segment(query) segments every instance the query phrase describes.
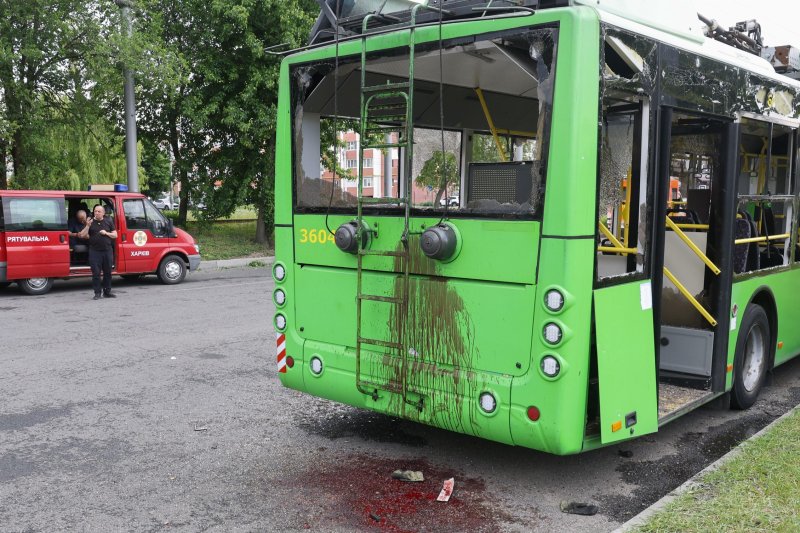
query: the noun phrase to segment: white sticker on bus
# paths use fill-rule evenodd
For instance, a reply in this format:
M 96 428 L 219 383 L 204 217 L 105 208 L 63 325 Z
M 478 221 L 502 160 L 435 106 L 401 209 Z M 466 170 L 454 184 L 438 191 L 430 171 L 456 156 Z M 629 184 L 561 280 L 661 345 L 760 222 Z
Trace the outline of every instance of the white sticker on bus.
M 31 243 L 48 242 L 50 241 L 49 236 L 8 236 L 7 239 L 9 243 Z
M 640 294 L 641 310 L 647 310 L 652 308 L 652 288 L 651 283 L 649 281 L 640 285 Z

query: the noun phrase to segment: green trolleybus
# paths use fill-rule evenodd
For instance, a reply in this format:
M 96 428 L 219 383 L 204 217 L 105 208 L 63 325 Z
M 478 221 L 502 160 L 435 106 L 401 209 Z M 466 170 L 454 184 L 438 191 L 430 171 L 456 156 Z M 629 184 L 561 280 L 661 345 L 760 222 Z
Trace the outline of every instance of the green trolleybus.
M 744 409 L 755 401 L 769 371 L 800 352 L 800 253 L 798 249 L 797 176 L 800 83 L 776 72 L 767 60 L 704 36 L 679 3 L 661 1 L 643 13 L 625 9 L 641 3 L 627 0 L 542 0 L 538 2 L 451 0 L 425 5 L 396 0 L 371 3 L 327 0 L 307 46 L 285 57 L 281 66 L 276 149 L 276 261 L 274 265 L 278 370 L 282 385 L 331 400 L 491 440 L 559 454 L 572 454 L 658 431 L 660 426 L 719 396 Z

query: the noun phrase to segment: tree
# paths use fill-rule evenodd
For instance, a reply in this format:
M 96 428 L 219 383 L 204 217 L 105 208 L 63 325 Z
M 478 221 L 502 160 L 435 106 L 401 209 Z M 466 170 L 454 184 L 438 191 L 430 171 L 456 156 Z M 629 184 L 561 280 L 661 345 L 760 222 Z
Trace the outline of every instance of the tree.
M 91 106 L 70 104 L 92 90 L 92 83 L 85 74 L 91 56 L 103 54 L 102 45 L 108 40 L 104 22 L 112 5 L 109 0 L 90 2 L 79 0 L 61 0 L 57 2 L 45 0 L 0 0 L 0 83 L 3 118 L 0 122 L 0 156 L 11 156 L 14 178 L 23 178 L 35 158 L 34 151 L 42 152 L 45 146 L 38 144 L 52 133 L 49 129 L 53 118 L 64 118 L 83 123 L 94 122 L 95 116 L 83 117 L 78 114 Z M 4 167 L 0 185 L 7 185 Z M 43 168 L 36 168 L 37 173 L 41 174 Z
M 455 154 L 439 150 L 433 152 L 432 156 L 424 163 L 422 169 L 415 180 L 416 184 L 423 187 L 429 187 L 437 190 L 434 206 L 438 205 L 446 189 L 459 182 L 458 166 Z

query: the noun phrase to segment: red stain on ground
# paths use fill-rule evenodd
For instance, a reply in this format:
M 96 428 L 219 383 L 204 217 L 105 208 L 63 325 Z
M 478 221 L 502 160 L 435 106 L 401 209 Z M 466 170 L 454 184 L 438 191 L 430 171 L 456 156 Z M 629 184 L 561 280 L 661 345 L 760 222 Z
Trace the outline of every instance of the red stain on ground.
M 455 470 L 432 465 L 424 459 L 410 460 L 395 460 L 364 455 L 354 455 L 339 463 L 326 461 L 295 478 L 293 482 L 307 503 L 315 502 L 316 509 L 305 526 L 314 529 L 325 529 L 326 525 L 358 530 L 379 530 L 395 532 L 441 531 L 498 531 L 501 522 L 513 522 L 512 518 L 487 497 L 484 481 L 470 478 Z M 422 471 L 426 479 L 422 482 L 405 482 L 391 478 L 392 472 L 397 469 Z M 436 501 L 444 480 L 455 477 L 455 489 L 448 503 Z

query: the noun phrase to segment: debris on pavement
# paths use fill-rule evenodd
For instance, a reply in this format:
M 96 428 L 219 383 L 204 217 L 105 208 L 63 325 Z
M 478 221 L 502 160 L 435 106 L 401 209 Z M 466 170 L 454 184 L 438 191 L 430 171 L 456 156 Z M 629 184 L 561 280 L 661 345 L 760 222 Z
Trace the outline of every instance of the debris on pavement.
M 596 515 L 599 510 L 597 505 L 587 503 L 562 501 L 560 505 L 560 510 L 564 513 L 588 516 Z
M 381 521 L 381 517 L 373 513 L 369 513 L 370 518 L 376 522 L 380 522 Z
M 450 478 L 444 481 L 443 486 L 436 500 L 442 502 L 448 502 L 453 492 L 454 486 L 454 478 Z
M 198 426 L 196 422 L 194 425 L 194 431 L 198 432 L 203 431 L 207 431 L 209 427 L 205 426 Z
M 424 476 L 421 471 L 403 470 L 395 470 L 391 476 L 393 479 L 397 479 L 401 481 L 412 482 L 424 482 Z
M 618 452 L 619 456 L 626 458 L 630 458 L 633 457 L 633 451 L 629 450 L 619 450 Z

